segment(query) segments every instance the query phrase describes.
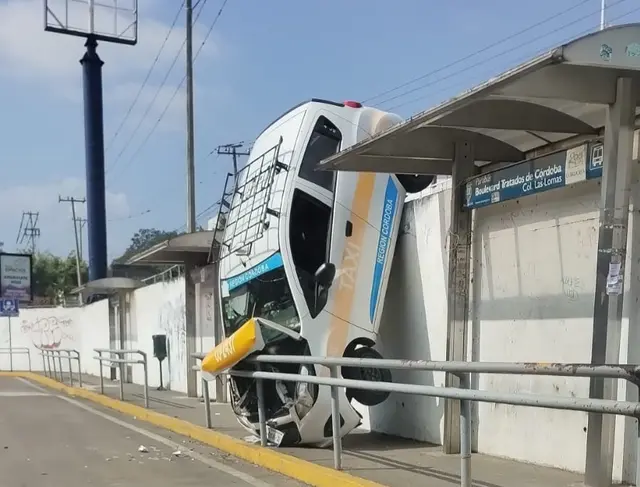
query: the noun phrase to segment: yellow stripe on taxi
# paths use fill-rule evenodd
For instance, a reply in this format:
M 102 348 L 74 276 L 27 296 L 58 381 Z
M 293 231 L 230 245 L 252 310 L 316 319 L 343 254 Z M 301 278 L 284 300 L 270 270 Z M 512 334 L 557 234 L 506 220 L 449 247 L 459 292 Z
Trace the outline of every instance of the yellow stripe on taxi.
M 211 350 L 203 360 L 201 365 L 202 371 L 214 374 L 221 372 L 233 366 L 255 351 L 263 348 L 262 337 L 259 330 L 259 326 L 255 319 L 252 318 L 246 322 L 235 332 Z

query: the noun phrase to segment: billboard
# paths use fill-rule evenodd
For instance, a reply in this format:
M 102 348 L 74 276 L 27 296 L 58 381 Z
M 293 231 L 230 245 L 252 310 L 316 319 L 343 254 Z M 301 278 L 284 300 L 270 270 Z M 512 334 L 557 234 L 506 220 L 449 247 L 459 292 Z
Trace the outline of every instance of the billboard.
M 33 283 L 32 268 L 32 256 L 29 254 L 0 253 L 0 297 L 16 299 L 22 302 L 32 302 L 32 287 Z
M 44 17 L 45 31 L 65 34 L 87 38 L 91 37 L 98 41 L 102 41 L 133 45 L 137 44 L 138 16 L 138 0 L 44 0 Z

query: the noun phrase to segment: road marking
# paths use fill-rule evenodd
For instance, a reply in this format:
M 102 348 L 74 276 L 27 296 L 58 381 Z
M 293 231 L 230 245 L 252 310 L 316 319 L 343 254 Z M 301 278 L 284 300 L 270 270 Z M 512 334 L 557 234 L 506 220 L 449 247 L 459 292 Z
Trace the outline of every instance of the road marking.
M 52 394 L 41 392 L 23 392 L 3 391 L 5 392 L 0 392 L 0 397 L 30 397 L 41 396 L 39 397 L 46 396 L 52 396 Z
M 311 462 L 274 449 L 258 447 L 223 433 L 206 428 L 182 419 L 164 414 L 77 387 L 71 387 L 39 374 L 30 372 L 0 372 L 0 377 L 24 378 L 52 390 L 74 397 L 82 398 L 109 409 L 151 424 L 157 427 L 197 441 L 258 466 L 297 480 L 313 487 L 334 487 L 338 485 L 344 487 L 384 487 L 382 484 Z
M 255 478 L 250 475 L 207 457 L 193 451 L 183 451 L 184 445 L 177 443 L 157 434 L 124 421 L 117 418 L 78 401 L 58 394 L 57 397 L 84 410 L 92 413 L 109 421 L 167 446 L 174 450 L 180 450 L 185 455 L 193 458 L 205 464 L 222 472 L 242 480 L 250 485 L 258 487 L 273 487 L 271 484 Z
M 47 393 L 46 389 L 22 377 L 16 377 L 16 379 L 30 387 L 43 393 Z

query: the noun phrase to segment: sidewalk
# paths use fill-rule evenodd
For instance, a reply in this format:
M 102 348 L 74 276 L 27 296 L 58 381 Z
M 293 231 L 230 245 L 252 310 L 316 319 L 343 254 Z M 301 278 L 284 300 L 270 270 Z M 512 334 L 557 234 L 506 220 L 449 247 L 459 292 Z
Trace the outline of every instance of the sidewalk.
M 405 487 L 409 485 L 427 485 L 431 487 L 451 487 L 459 484 L 460 459 L 458 455 L 444 455 L 442 447 L 394 437 L 361 431 L 357 431 L 343 439 L 343 470 L 347 473 L 393 487 Z M 473 454 L 472 461 L 473 487 L 565 487 L 581 485 L 582 475 L 551 468 L 547 468 L 479 454 Z M 154 411 L 204 426 L 205 422 L 204 404 L 200 399 L 188 397 L 173 391 L 158 391 L 153 388 L 149 390 L 150 408 Z M 241 439 L 248 436 L 247 432 L 238 424 L 228 404 L 220 404 L 211 402 L 212 429 L 230 436 Z M 278 448 L 282 452 L 314 463 L 333 468 L 333 453 L 331 449 L 306 448 Z M 143 407 L 143 386 L 125 384 L 124 400 Z M 105 379 L 105 394 L 119 400 L 119 384 Z M 99 394 L 99 378 L 83 375 L 84 387 Z

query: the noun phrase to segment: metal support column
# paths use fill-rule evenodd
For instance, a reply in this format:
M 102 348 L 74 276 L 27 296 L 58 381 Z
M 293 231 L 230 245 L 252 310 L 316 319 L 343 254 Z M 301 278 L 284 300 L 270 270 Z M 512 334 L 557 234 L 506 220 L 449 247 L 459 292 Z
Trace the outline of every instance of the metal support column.
M 628 219 L 632 166 L 633 136 L 636 101 L 634 81 L 630 78 L 618 78 L 615 104 L 608 106 L 605 124 L 604 159 L 601 192 L 601 202 L 596 277 L 591 364 L 618 363 L 620 348 Z M 612 477 L 615 416 L 589 412 L 585 476 L 585 485 L 591 487 L 610 487 Z M 617 381 L 612 379 L 592 378 L 590 382 L 590 397 L 612 399 L 617 397 Z
M 455 155 L 452 174 L 451 217 L 451 228 L 449 234 L 449 263 L 448 276 L 447 347 L 446 360 L 451 361 L 466 361 L 469 300 L 469 283 L 471 263 L 472 211 L 463 207 L 465 195 L 464 181 L 476 174 L 472 143 L 460 141 L 455 144 Z M 447 399 L 445 403 L 443 449 L 446 454 L 460 453 L 460 401 Z M 447 387 L 459 387 L 459 378 L 452 374 L 446 374 L 446 383 Z
M 219 261 L 216 254 L 216 259 L 213 265 L 213 288 L 214 310 L 214 342 L 216 346 L 223 341 L 224 337 L 223 323 L 222 319 L 220 301 L 220 294 L 219 290 L 220 286 L 219 277 Z M 215 394 L 216 402 L 221 403 L 225 403 L 228 401 L 227 394 L 227 376 L 224 374 L 218 374 L 215 378 Z
M 103 120 L 102 71 L 103 62 L 96 53 L 97 43 L 96 38 L 89 36 L 85 44 L 86 51 L 80 62 L 83 69 L 84 110 L 86 158 L 86 190 L 89 260 L 89 281 L 95 280 L 107 277 L 107 243 L 105 189 L 104 146 Z
M 193 273 L 197 270 L 195 266 L 188 258 L 184 265 L 185 305 L 185 322 L 186 344 L 186 361 L 187 393 L 188 397 L 197 397 L 197 382 L 198 380 L 197 371 L 193 368 L 198 365 L 196 360 L 192 355 L 197 353 L 196 346 L 196 335 L 197 331 L 196 322 L 196 287 Z

